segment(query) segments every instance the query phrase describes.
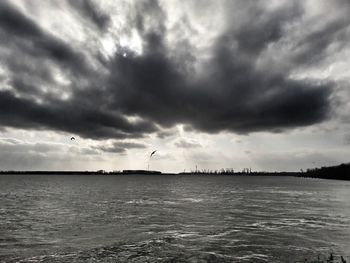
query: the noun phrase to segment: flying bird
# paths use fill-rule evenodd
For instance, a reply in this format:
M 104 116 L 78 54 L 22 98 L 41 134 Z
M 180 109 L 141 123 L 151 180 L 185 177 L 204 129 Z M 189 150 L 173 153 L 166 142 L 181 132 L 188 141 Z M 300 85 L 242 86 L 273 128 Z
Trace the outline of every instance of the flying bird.
M 70 139 L 71 141 L 76 139 L 74 138 L 76 137 L 71 137 Z
M 152 152 L 150 156 L 150 158 L 158 151 L 156 150 Z

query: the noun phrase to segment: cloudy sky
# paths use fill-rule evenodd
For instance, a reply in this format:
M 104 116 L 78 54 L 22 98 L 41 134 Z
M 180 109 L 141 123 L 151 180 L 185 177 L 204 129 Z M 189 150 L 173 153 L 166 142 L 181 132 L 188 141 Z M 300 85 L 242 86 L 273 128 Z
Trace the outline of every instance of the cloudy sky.
M 201 0 L 174 1 L 170 0 L 103 0 L 0 0 L 0 170 L 31 170 L 146 169 L 152 150 L 158 150 L 150 162 L 150 168 L 174 172 L 194 170 L 196 165 L 201 169 L 232 168 L 239 171 L 248 166 L 253 170 L 294 171 L 311 167 L 349 162 L 350 148 L 350 2 L 346 0 L 284 0 Z

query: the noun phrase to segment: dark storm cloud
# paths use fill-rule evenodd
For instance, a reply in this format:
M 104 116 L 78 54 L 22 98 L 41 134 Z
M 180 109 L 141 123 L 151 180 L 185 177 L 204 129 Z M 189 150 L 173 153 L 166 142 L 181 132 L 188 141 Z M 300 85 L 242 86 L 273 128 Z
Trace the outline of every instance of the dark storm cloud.
M 19 11 L 13 6 L 5 1 L 0 2 L 0 35 L 1 37 L 0 44 L 12 48 L 15 53 L 6 61 L 11 66 L 19 59 L 23 62 L 25 62 L 24 58 L 35 60 L 38 58 L 45 59 L 49 59 L 63 67 L 67 67 L 72 71 L 74 75 L 83 74 L 87 74 L 89 70 L 86 63 L 85 57 L 80 53 L 75 50 L 62 40 L 55 37 L 46 32 L 33 20 L 29 18 L 24 14 Z M 16 57 L 16 55 L 21 55 L 22 51 L 24 57 L 20 58 Z M 16 63 L 17 66 L 22 63 Z
M 350 145 L 350 133 L 346 134 L 344 136 L 344 144 L 346 145 Z
M 114 145 L 112 146 L 105 146 L 97 147 L 96 149 L 100 150 L 101 151 L 109 153 L 113 153 L 122 154 L 126 152 L 126 149 L 122 147 L 114 146 Z
M 111 66 L 111 77 L 109 81 L 111 96 L 114 96 L 114 106 L 124 112 L 131 114 L 137 114 L 165 126 L 171 126 L 175 123 L 185 123 L 201 131 L 210 132 L 229 131 L 243 133 L 262 130 L 279 131 L 283 129 L 309 125 L 326 119 L 329 111 L 329 98 L 331 90 L 329 84 L 320 85 L 311 81 L 300 81 L 288 79 L 289 72 L 271 72 L 269 68 L 257 69 L 255 63 L 258 58 L 257 53 L 262 51 L 268 44 L 278 41 L 283 35 L 282 29 L 285 24 L 299 18 L 302 13 L 293 6 L 291 13 L 284 7 L 270 14 L 265 14 L 254 23 L 248 24 L 238 30 L 230 30 L 216 40 L 213 50 L 213 58 L 208 64 L 202 78 L 198 79 L 194 76 L 187 75 L 173 63 L 173 58 L 168 55 L 163 32 L 157 30 L 143 33 L 146 48 L 142 56 L 135 56 L 131 54 L 127 57 L 117 54 Z M 142 99 L 135 100 L 136 96 Z
M 28 142 L 20 140 L 16 140 L 11 138 L 0 138 L 0 151 L 2 156 L 7 155 L 11 155 L 13 158 L 24 153 L 28 153 L 39 156 L 44 156 L 49 155 L 53 156 L 58 154 L 62 154 L 64 152 L 67 154 L 81 154 L 85 156 L 92 155 L 97 155 L 101 153 L 98 150 L 91 147 L 80 147 L 76 145 L 69 145 L 60 143 L 44 142 Z
M 101 30 L 105 29 L 110 21 L 110 19 L 108 15 L 103 13 L 99 10 L 97 8 L 91 0 L 69 0 L 69 3 L 74 7 L 75 7 L 78 12 L 86 18 L 93 23 Z
M 155 31 L 164 33 L 165 29 L 164 23 L 167 18 L 165 13 L 160 4 L 157 0 L 148 0 L 144 1 L 139 1 L 135 6 L 135 17 L 130 17 L 130 22 L 135 23 L 136 27 L 141 34 L 150 29 Z
M 238 3 L 243 13 L 241 23 L 236 23 L 228 18 L 226 28 L 215 40 L 210 51 L 210 59 L 203 63 L 200 72 L 194 73 L 193 64 L 197 62 L 194 53 L 195 48 L 187 41 L 180 39 L 174 50 L 166 37 L 173 32 L 164 25 L 168 14 L 158 1 L 139 1 L 128 18 L 126 31 L 136 29 L 142 39 L 143 53 L 138 55 L 125 47 L 110 60 L 99 66 L 106 70 L 107 74 L 101 74 L 100 68 L 92 67 L 85 56 L 86 49 L 77 50 L 65 40 L 55 37 L 44 30 L 33 20 L 6 2 L 0 2 L 0 25 L 1 45 L 7 48 L 10 54 L 3 57 L 8 69 L 12 91 L 0 90 L 0 125 L 23 128 L 48 129 L 72 133 L 91 138 L 137 138 L 155 132 L 163 133 L 164 129 L 181 123 L 189 128 L 211 133 L 223 131 L 241 133 L 257 131 L 280 131 L 291 128 L 310 125 L 323 121 L 329 117 L 332 83 L 319 83 L 312 80 L 298 80 L 290 78 L 291 72 L 307 62 L 314 60 L 334 42 L 343 43 L 348 37 L 344 32 L 349 22 L 342 17 L 324 25 L 298 39 L 288 55 L 279 59 L 276 65 L 260 64 L 265 52 L 288 37 L 286 27 L 301 20 L 305 14 L 302 5 L 296 1 L 267 11 L 262 2 L 238 1 L 226 4 L 231 7 Z M 70 97 L 65 101 L 43 93 L 42 85 L 50 89 L 57 85 L 50 71 L 44 70 L 51 65 L 58 66 L 70 79 Z M 69 1 L 73 7 L 103 30 L 107 26 L 109 18 L 98 11 L 91 1 Z M 131 146 L 116 144 L 101 151 L 124 152 L 126 148 L 136 148 Z M 278 67 L 281 62 L 289 62 L 289 67 Z M 139 121 L 130 121 L 127 116 L 137 116 Z M 186 20 L 181 27 L 191 23 Z M 39 97 L 43 102 L 35 101 Z
M 97 149 L 105 152 L 116 153 L 123 153 L 127 151 L 125 150 L 132 149 L 141 149 L 146 148 L 146 145 L 142 144 L 143 143 L 130 142 L 116 141 L 118 142 L 114 142 L 111 146 L 100 146 L 95 148 Z
M 35 22 L 31 20 L 22 14 L 10 4 L 6 1 L 2 1 L 0 4 L 0 19 L 1 27 L 4 31 L 4 29 L 13 34 L 26 36 L 30 36 L 41 35 L 41 31 L 39 27 L 35 24 Z
M 340 45 L 340 47 L 346 45 L 349 38 L 349 34 L 348 30 L 350 23 L 350 16 L 346 17 L 341 17 L 329 23 L 325 26 L 316 30 L 313 32 L 311 32 L 294 47 L 296 52 L 294 59 L 298 63 L 303 64 L 301 63 L 309 64 L 317 62 L 322 59 L 326 56 L 327 49 L 332 45 Z M 350 6 L 344 10 L 350 11 Z
M 131 148 L 137 149 L 137 148 L 139 149 L 146 148 L 146 145 L 142 144 L 143 143 L 129 142 L 115 142 L 114 145 L 115 146 L 123 147 L 127 149 L 133 149 Z
M 177 147 L 179 148 L 183 148 L 188 149 L 193 148 L 197 148 L 202 147 L 202 145 L 196 141 L 194 140 L 184 139 L 180 139 L 178 140 L 173 144 Z
M 100 107 L 96 107 L 97 100 L 92 96 L 96 95 L 88 92 L 81 94 L 78 90 L 75 97 L 68 101 L 60 101 L 54 98 L 46 98 L 45 103 L 39 104 L 27 97 L 42 91 L 39 86 L 40 82 L 33 81 L 38 75 L 47 81 L 52 81 L 52 77 L 43 67 L 30 64 L 26 65 L 26 61 L 34 62 L 39 56 L 67 67 L 74 76 L 83 74 L 85 78 L 90 77 L 83 55 L 72 49 L 69 45 L 45 32 L 32 20 L 5 2 L 0 2 L 0 33 L 7 36 L 4 42 L 15 50 L 17 46 L 24 47 L 26 59 L 20 64 L 21 59 L 14 54 L 9 57 L 8 65 L 13 74 L 11 83 L 16 92 L 0 91 L 0 115 L 1 125 L 23 128 L 50 129 L 72 133 L 76 133 L 84 137 L 95 138 L 111 138 L 142 137 L 144 133 L 149 133 L 157 130 L 153 124 L 142 120 L 136 123 L 130 123 L 121 113 L 105 111 Z M 19 97 L 14 94 L 19 93 L 26 97 Z M 52 87 L 55 83 L 49 83 Z
M 178 130 L 172 129 L 168 129 L 170 130 L 161 130 L 157 132 L 157 137 L 162 139 L 167 138 L 165 137 L 176 136 L 178 134 Z
M 108 112 L 104 112 L 93 108 L 85 108 L 84 105 L 79 105 L 79 101 L 59 104 L 59 103 L 47 105 L 48 104 L 38 104 L 30 100 L 17 98 L 8 91 L 0 91 L 0 103 L 1 107 L 0 116 L 2 126 L 9 126 L 21 128 L 49 129 L 78 134 L 84 137 L 93 138 L 113 138 L 142 137 L 144 133 L 149 133 L 157 129 L 150 123 L 141 121 L 137 123 L 130 123 L 126 118 L 119 114 L 112 114 Z
M 304 11 L 298 1 L 293 1 L 273 11 L 267 11 L 264 7 L 261 2 L 252 1 L 253 3 L 249 1 L 245 3 L 241 1 L 242 8 L 248 9 L 249 16 L 243 19 L 250 19 L 244 22 L 246 23 L 238 28 L 228 26 L 227 34 L 231 35 L 230 43 L 237 42 L 240 51 L 246 53 L 251 56 L 255 56 L 265 48 L 270 43 L 276 42 L 284 36 L 283 27 L 289 22 L 301 17 Z M 230 22 L 234 24 L 234 21 Z
M 93 156 L 95 157 L 101 153 L 98 150 L 87 147 L 81 147 L 73 145 L 69 145 L 60 143 L 44 142 L 29 142 L 8 138 L 0 138 L 0 167 L 4 170 L 11 170 L 15 167 L 19 170 L 33 170 L 33 167 L 38 167 L 34 169 L 41 169 L 45 170 L 50 169 L 62 169 L 62 163 L 65 163 L 65 169 L 71 169 L 68 167 L 74 167 L 73 164 L 77 162 L 76 157 L 78 155 L 87 160 Z
M 3 1 L 0 4 L 0 21 L 1 33 L 4 37 L 1 42 L 12 41 L 7 44 L 18 45 L 31 55 L 36 56 L 50 57 L 58 62 L 63 63 L 72 67 L 83 68 L 83 58 L 76 53 L 66 44 L 62 41 L 44 32 L 34 21 L 30 19 L 10 5 Z

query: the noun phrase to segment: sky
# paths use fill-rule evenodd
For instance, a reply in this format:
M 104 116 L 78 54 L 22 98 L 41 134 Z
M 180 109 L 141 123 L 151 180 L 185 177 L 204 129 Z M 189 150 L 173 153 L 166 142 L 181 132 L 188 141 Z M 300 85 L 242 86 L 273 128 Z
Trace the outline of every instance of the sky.
M 325 1 L 321 0 L 188 0 L 184 1 L 166 0 L 103 0 L 1 0 L 0 5 L 0 170 L 100 170 L 147 169 L 174 172 L 208 169 L 232 168 L 237 171 L 247 168 L 262 171 L 290 171 L 338 164 L 350 161 L 350 13 L 350 2 L 346 0 Z M 150 160 L 150 152 L 157 150 Z

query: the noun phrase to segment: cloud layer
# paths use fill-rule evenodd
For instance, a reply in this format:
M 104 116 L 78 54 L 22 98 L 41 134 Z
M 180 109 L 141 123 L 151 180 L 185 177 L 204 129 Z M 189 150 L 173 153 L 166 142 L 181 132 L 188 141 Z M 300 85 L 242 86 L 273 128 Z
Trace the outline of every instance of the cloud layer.
M 49 21 L 34 18 L 29 11 L 40 7 L 6 1 L 0 2 L 0 126 L 41 130 L 46 129 L 77 134 L 85 138 L 102 139 L 140 138 L 153 133 L 164 134 L 164 130 L 178 124 L 183 124 L 189 129 L 215 134 L 223 131 L 243 134 L 258 131 L 278 132 L 283 130 L 315 124 L 332 117 L 332 98 L 337 84 L 333 81 L 295 77 L 295 72 L 317 65 L 334 53 L 345 49 L 349 36 L 349 6 L 345 0 L 325 4 L 324 9 L 317 10 L 314 1 L 282 1 L 277 6 L 261 1 L 218 1 L 217 6 L 223 10 L 220 14 L 221 26 L 216 31 L 199 28 L 197 11 L 205 13 L 206 6 L 199 6 L 194 2 L 189 12 L 184 13 L 184 9 L 172 10 L 166 2 L 148 1 L 123 2 L 124 14 L 121 22 L 106 8 L 93 1 L 66 1 L 52 6 L 71 18 L 83 30 L 75 33 L 84 36 L 77 40 L 68 38 L 70 25 L 62 22 L 60 31 L 55 27 L 49 27 Z M 331 8 L 332 12 L 328 19 L 321 20 L 324 11 Z M 110 151 L 123 151 L 119 144 L 103 150 Z M 101 39 L 107 39 L 110 46 L 104 49 Z M 210 21 L 211 17 L 200 16 L 200 20 Z M 134 147 L 144 147 L 140 145 L 128 145 Z M 173 22 L 176 15 L 178 22 Z

